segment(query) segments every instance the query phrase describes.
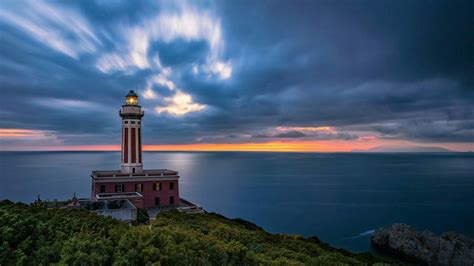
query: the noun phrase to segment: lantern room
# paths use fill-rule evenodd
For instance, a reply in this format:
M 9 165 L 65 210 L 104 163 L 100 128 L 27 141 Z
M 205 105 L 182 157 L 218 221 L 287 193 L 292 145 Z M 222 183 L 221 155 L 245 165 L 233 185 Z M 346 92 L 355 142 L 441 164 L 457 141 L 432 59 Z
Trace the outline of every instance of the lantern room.
M 135 106 L 138 105 L 138 95 L 132 90 L 131 89 L 127 95 L 126 94 L 125 101 L 126 105 L 131 105 Z

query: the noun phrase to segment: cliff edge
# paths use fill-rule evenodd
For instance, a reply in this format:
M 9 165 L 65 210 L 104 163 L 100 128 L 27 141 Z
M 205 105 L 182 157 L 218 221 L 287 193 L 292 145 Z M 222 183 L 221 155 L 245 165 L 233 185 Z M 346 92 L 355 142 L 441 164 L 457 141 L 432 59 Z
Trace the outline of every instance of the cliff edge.
M 445 233 L 439 236 L 429 231 L 418 232 L 407 224 L 394 224 L 387 229 L 383 228 L 378 229 L 371 238 L 372 245 L 379 250 L 399 256 L 411 261 L 425 263 L 429 265 L 474 265 L 474 240 L 463 235 L 451 232 Z

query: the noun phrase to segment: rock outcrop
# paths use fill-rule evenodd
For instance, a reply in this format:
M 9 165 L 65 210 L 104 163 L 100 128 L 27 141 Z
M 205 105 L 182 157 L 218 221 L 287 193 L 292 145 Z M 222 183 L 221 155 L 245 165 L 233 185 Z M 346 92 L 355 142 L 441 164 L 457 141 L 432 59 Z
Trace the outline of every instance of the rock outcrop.
M 379 250 L 391 253 L 405 258 L 406 259 L 431 265 L 474 265 L 474 240 L 460 234 L 449 232 L 438 236 L 429 231 L 418 232 L 408 225 L 404 224 L 395 224 L 387 229 L 382 228 L 377 230 L 371 238 L 372 245 Z

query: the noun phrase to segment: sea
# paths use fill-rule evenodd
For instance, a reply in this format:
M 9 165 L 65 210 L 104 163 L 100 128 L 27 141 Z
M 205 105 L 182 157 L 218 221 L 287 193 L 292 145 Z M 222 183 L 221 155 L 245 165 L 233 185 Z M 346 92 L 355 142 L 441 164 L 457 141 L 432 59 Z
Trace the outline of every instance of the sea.
M 372 251 L 369 238 L 377 228 L 389 226 L 394 223 L 407 223 L 419 230 L 428 230 L 438 233 L 454 231 L 474 238 L 474 153 L 291 153 L 247 152 L 145 152 L 143 156 L 145 169 L 163 168 L 180 171 L 180 193 L 182 197 L 200 205 L 209 212 L 215 212 L 231 218 L 242 218 L 259 225 L 269 232 L 299 234 L 307 237 L 314 236 L 334 246 L 357 252 Z M 91 170 L 113 170 L 119 168 L 120 152 L 0 152 L 0 198 L 29 203 L 35 200 L 39 194 L 42 200 L 61 200 L 72 198 L 75 193 L 77 197 L 89 197 L 91 187 L 90 176 Z

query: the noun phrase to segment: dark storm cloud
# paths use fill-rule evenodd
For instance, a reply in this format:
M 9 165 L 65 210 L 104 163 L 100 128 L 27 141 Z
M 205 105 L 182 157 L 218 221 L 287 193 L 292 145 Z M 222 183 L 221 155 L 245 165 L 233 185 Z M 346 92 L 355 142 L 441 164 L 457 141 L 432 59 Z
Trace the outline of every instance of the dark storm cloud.
M 279 138 L 301 138 L 306 136 L 307 135 L 303 133 L 298 131 L 287 131 L 289 132 L 280 133 L 274 136 L 274 137 Z
M 307 135 L 299 131 L 293 130 L 291 131 L 280 133 L 274 135 L 258 134 L 251 137 L 254 138 L 263 138 L 261 139 L 268 138 L 302 138 L 307 136 Z
M 472 143 L 474 140 L 474 121 L 447 121 L 410 120 L 412 121 L 404 121 L 400 123 L 394 124 L 378 125 L 372 126 L 372 129 L 381 133 L 384 138 L 407 139 L 413 139 L 424 142 L 468 142 Z
M 353 140 L 358 139 L 357 135 L 347 133 L 329 132 L 315 132 L 305 133 L 298 131 L 294 130 L 290 130 L 285 132 L 274 134 L 261 134 L 253 135 L 252 138 L 259 139 L 269 139 L 273 138 L 276 139 L 281 138 L 286 139 L 307 138 L 313 140 Z
M 337 139 L 354 140 L 360 132 L 371 132 L 385 138 L 414 140 L 422 142 L 472 142 L 474 138 L 474 63 L 473 1 L 251 1 L 239 1 L 187 3 L 131 1 L 38 2 L 34 8 L 25 9 L 27 2 L 3 1 L 1 14 L 0 84 L 2 89 L 0 128 L 19 128 L 41 130 L 54 133 L 64 144 L 115 144 L 120 139 L 118 110 L 128 89 L 138 89 L 146 114 L 144 121 L 145 144 L 160 143 L 188 143 L 208 141 L 224 142 L 251 141 L 260 138 L 301 138 L 315 140 Z M 332 126 L 338 129 L 337 133 L 330 135 L 294 131 L 266 134 L 279 126 L 296 127 Z M 181 115 L 171 114 L 169 108 L 157 113 L 157 108 L 181 107 L 176 104 L 178 92 L 193 98 L 184 104 L 187 112 Z

